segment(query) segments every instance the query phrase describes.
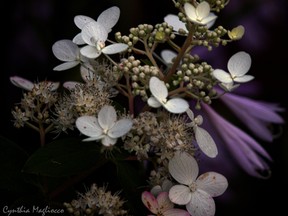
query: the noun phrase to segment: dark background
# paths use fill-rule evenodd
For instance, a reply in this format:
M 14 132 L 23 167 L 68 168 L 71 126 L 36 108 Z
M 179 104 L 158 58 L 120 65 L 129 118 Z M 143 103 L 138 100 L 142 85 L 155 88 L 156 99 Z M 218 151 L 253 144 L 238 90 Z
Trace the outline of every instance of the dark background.
M 12 85 L 9 81 L 9 76 L 17 75 L 33 81 L 46 79 L 58 81 L 62 81 L 71 75 L 71 71 L 56 72 L 51 69 L 60 63 L 53 55 L 51 48 L 53 43 L 61 39 L 71 39 L 80 31 L 74 24 L 73 19 L 75 15 L 86 15 L 96 19 L 101 12 L 111 6 L 116 5 L 121 8 L 121 15 L 118 24 L 113 28 L 113 32 L 120 31 L 127 36 L 129 28 L 142 23 L 154 24 L 162 22 L 164 16 L 168 13 L 176 13 L 172 1 L 168 0 L 85 0 L 15 0 L 7 2 L 7 6 L 3 9 L 8 13 L 2 19 L 2 47 L 4 47 L 2 63 L 1 88 L 1 130 L 0 134 L 16 142 L 25 149 L 31 150 L 31 146 L 23 140 L 31 140 L 32 134 L 30 130 L 13 128 L 11 120 L 11 107 L 21 99 L 21 90 Z M 213 55 L 209 54 L 207 58 L 211 61 L 212 66 L 225 69 L 227 61 L 231 55 L 240 50 L 246 50 L 252 56 L 252 65 L 250 73 L 256 77 L 260 90 L 256 98 L 263 100 L 278 103 L 284 108 L 288 108 L 287 74 L 288 72 L 286 64 L 287 60 L 287 0 L 231 0 L 229 5 L 224 9 L 215 23 L 230 29 L 242 23 L 246 29 L 246 33 L 242 40 L 216 49 Z M 229 187 L 229 198 L 217 200 L 217 215 L 231 215 L 235 216 L 250 215 L 266 215 L 267 211 L 272 211 L 276 215 L 286 211 L 288 186 L 288 141 L 287 124 L 283 126 L 283 135 L 272 143 L 262 143 L 273 157 L 272 172 L 271 178 L 267 180 L 258 179 L 248 176 L 240 170 L 238 175 L 234 176 Z M 286 121 L 288 116 L 286 112 L 281 114 Z

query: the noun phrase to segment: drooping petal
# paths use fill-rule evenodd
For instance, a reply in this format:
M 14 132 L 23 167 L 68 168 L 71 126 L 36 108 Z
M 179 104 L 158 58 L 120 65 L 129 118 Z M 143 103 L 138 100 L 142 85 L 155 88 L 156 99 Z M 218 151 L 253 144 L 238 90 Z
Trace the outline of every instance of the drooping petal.
M 102 107 L 98 114 L 98 120 L 99 124 L 103 129 L 108 130 L 112 128 L 116 122 L 117 120 L 117 115 L 115 110 L 113 106 L 110 106 L 106 105 Z
M 149 81 L 149 88 L 153 96 L 161 103 L 162 103 L 164 99 L 165 101 L 168 95 L 168 91 L 166 86 L 164 82 L 158 78 L 154 76 L 152 76 Z
M 126 50 L 127 50 L 128 46 L 127 44 L 121 43 L 114 43 L 116 44 L 112 44 L 105 47 L 101 50 L 102 52 L 103 53 L 108 55 L 113 54 L 120 53 Z
M 191 200 L 186 206 L 186 208 L 191 215 L 196 216 L 214 216 L 215 214 L 216 209 L 215 208 L 215 203 L 213 199 L 209 194 L 202 190 L 196 190 L 193 194 L 191 198 Z
M 146 191 L 144 191 L 141 196 L 142 201 L 145 206 L 153 213 L 156 214 L 158 213 L 158 203 L 156 199 L 150 192 Z
M 218 80 L 223 83 L 232 83 L 233 81 L 230 74 L 225 71 L 221 69 L 215 69 L 212 73 L 213 76 Z
M 76 126 L 81 133 L 87 136 L 93 137 L 97 137 L 101 135 L 103 130 L 102 129 L 98 123 L 98 121 L 96 117 L 92 116 L 80 116 L 82 117 L 78 117 L 76 121 Z
M 209 194 L 213 197 L 219 196 L 223 194 L 226 190 L 228 186 L 228 182 L 226 178 L 222 175 L 218 173 L 214 172 L 207 172 L 205 173 L 200 175 L 196 180 L 197 188 L 203 190 Z
M 115 145 L 117 141 L 117 138 L 112 138 L 109 136 L 105 135 L 101 138 L 101 142 L 104 146 L 108 146 L 107 147 Z
M 249 54 L 243 51 L 240 51 L 233 55 L 229 60 L 227 66 L 228 70 L 232 76 L 232 77 L 237 76 L 235 77 L 240 77 L 247 73 L 249 70 L 251 66 L 251 58 Z
M 183 113 L 189 108 L 189 104 L 188 103 L 185 99 L 181 98 L 173 98 L 167 101 L 167 102 L 163 104 L 164 108 L 166 108 L 169 112 L 177 114 L 182 113 Z
M 169 191 L 169 197 L 172 202 L 176 204 L 182 205 L 186 205 L 191 199 L 191 193 L 190 188 L 184 185 L 174 185 Z
M 155 97 L 151 96 L 152 97 L 148 98 L 147 102 L 149 106 L 153 107 L 154 108 L 158 108 L 162 106 L 162 105 Z
M 216 157 L 218 154 L 217 146 L 216 145 L 213 139 L 208 132 L 204 129 L 198 126 L 196 126 L 194 127 L 195 137 L 199 147 L 202 151 L 204 153 L 209 157 L 212 158 Z
M 94 59 L 101 55 L 101 52 L 97 50 L 95 46 L 92 46 L 88 45 L 83 47 L 80 49 L 81 54 L 86 57 L 89 58 Z
M 28 91 L 31 91 L 33 89 L 34 85 L 31 81 L 28 80 L 18 76 L 13 76 L 9 78 L 11 79 L 10 80 L 12 84 L 20 88 L 24 89 Z
M 56 42 L 52 45 L 52 50 L 55 57 L 62 61 L 76 61 L 80 54 L 79 51 L 79 47 L 74 43 L 70 40 L 64 39 L 65 40 L 60 40 Z
M 79 63 L 80 65 L 80 61 L 68 61 L 70 62 L 65 62 L 53 68 L 54 71 L 61 71 L 70 69 L 78 65 Z
M 170 201 L 168 192 L 162 192 L 157 196 L 157 200 L 160 210 L 161 208 L 162 212 L 164 212 L 168 210 L 173 208 L 174 206 L 174 204 Z
M 116 6 L 114 6 L 109 8 L 104 11 L 98 16 L 97 21 L 98 22 L 103 26 L 105 27 L 108 33 L 109 33 L 118 21 L 120 16 L 120 9 Z
M 118 138 L 124 135 L 129 132 L 132 127 L 133 122 L 129 119 L 122 119 L 118 121 L 114 124 L 114 125 L 108 132 L 108 136 L 112 138 Z
M 82 30 L 83 27 L 88 23 L 92 21 L 96 22 L 95 21 L 94 19 L 84 15 L 78 15 L 74 17 L 74 22 L 77 27 Z
M 182 184 L 189 185 L 197 178 L 199 170 L 198 165 L 196 161 L 192 156 L 185 152 L 176 152 L 173 158 L 169 161 L 168 168 L 170 173 L 175 180 Z

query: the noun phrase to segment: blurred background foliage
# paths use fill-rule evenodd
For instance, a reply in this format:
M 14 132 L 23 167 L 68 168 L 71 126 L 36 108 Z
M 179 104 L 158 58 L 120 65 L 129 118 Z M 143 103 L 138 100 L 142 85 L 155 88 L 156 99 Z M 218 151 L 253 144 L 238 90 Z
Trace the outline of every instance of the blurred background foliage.
M 96 19 L 101 12 L 111 6 L 116 5 L 121 9 L 120 19 L 117 25 L 113 28 L 113 32 L 120 31 L 124 34 L 128 34 L 129 28 L 143 23 L 154 24 L 162 22 L 165 14 L 177 12 L 171 0 L 42 0 L 15 0 L 6 2 L 7 5 L 3 8 L 7 13 L 2 19 L 3 25 L 2 44 L 4 48 L 1 84 L 1 130 L 0 134 L 16 143 L 29 154 L 38 148 L 38 137 L 32 130 L 23 128 L 17 129 L 13 127 L 11 111 L 15 103 L 19 102 L 23 91 L 12 85 L 9 80 L 9 76 L 17 75 L 33 81 L 46 79 L 56 81 L 63 81 L 75 78 L 72 70 L 60 72 L 51 70 L 60 63 L 53 55 L 51 48 L 53 43 L 61 39 L 71 39 L 77 34 L 79 29 L 75 26 L 73 19 L 75 15 L 86 15 Z M 288 17 L 287 0 L 231 0 L 228 6 L 220 13 L 215 25 L 221 25 L 229 29 L 241 24 L 245 27 L 246 33 L 242 40 L 215 49 L 210 53 L 206 52 L 202 57 L 215 68 L 221 68 L 226 69 L 227 62 L 231 55 L 241 50 L 248 52 L 252 58 L 252 66 L 250 72 L 256 79 L 260 91 L 250 96 L 258 99 L 278 103 L 286 109 L 288 108 L 287 67 L 287 37 Z M 268 150 L 274 160 L 272 164 L 272 175 L 270 179 L 262 180 L 251 177 L 239 170 L 238 175 L 231 178 L 228 196 L 216 200 L 218 206 L 216 215 L 263 215 L 268 211 L 279 213 L 284 211 L 287 200 L 286 195 L 288 191 L 288 142 L 287 123 L 283 127 L 275 129 L 283 133 L 272 143 L 263 143 L 264 147 Z M 15 193 L 11 193 L 9 188 L 1 188 L 0 200 L 14 201 Z M 281 114 L 286 121 L 288 120 L 287 111 Z M 7 170 L 0 170 L 3 177 L 10 166 L 7 164 Z M 26 157 L 22 154 L 19 158 L 19 163 Z M 14 158 L 19 155 L 7 152 Z

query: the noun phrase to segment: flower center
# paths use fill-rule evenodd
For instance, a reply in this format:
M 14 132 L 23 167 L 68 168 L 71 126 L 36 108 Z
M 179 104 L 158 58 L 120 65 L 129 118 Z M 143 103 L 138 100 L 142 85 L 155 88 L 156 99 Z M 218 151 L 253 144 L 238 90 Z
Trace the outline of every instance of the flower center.
M 191 192 L 195 192 L 197 190 L 197 186 L 196 182 L 194 182 L 190 185 L 189 186 L 189 190 L 190 188 Z

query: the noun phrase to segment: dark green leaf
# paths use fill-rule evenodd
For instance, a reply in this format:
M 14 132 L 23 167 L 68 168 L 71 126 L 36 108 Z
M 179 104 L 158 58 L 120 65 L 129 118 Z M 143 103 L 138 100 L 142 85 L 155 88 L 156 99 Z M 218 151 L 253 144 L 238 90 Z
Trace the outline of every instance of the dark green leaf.
M 24 172 L 40 175 L 53 177 L 57 177 L 70 176 L 86 170 L 97 164 L 103 162 L 103 158 L 100 152 L 99 143 L 93 142 L 82 142 L 81 140 L 74 138 L 66 138 L 68 139 L 57 140 L 38 150 L 29 158 L 25 165 L 23 169 Z
M 0 137 L 0 168 L 1 172 L 0 181 L 0 189 L 19 191 L 24 187 L 24 182 L 22 178 L 21 171 L 22 168 L 24 164 L 28 157 L 27 153 L 15 143 L 1 136 Z

